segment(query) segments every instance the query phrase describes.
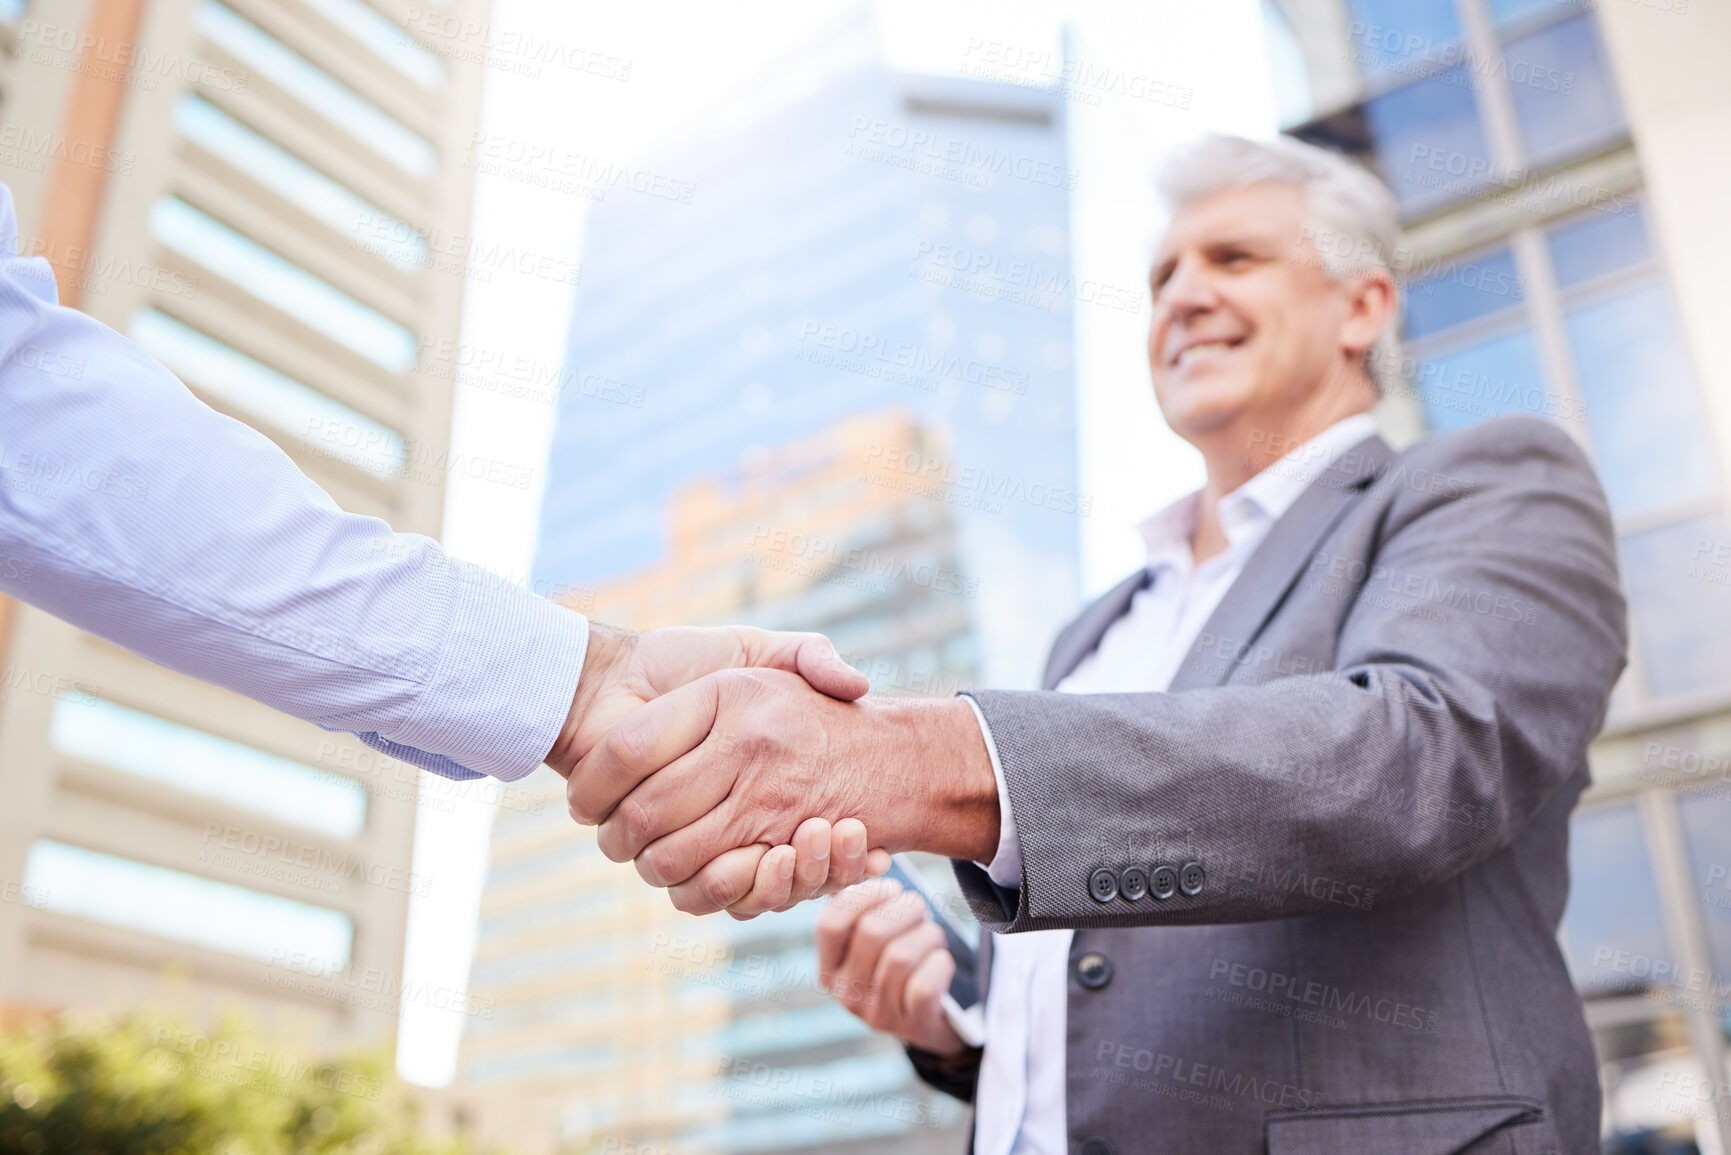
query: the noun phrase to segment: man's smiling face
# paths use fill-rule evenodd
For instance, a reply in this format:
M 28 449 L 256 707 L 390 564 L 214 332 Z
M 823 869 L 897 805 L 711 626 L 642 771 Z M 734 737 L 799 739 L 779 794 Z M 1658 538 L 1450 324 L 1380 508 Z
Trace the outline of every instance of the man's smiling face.
M 1151 274 L 1153 313 L 1147 349 L 1158 404 L 1171 428 L 1199 447 L 1225 448 L 1220 439 L 1239 444 L 1251 430 L 1281 433 L 1327 387 L 1361 360 L 1366 348 L 1361 317 L 1355 322 L 1354 279 L 1330 280 L 1306 232 L 1309 216 L 1301 188 L 1291 184 L 1263 183 L 1219 192 L 1183 207 L 1176 213 L 1158 251 Z

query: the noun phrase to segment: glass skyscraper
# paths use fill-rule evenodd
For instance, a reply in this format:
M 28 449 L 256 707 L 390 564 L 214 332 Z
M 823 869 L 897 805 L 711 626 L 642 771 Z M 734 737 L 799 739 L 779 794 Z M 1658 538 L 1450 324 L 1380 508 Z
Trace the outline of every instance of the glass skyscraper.
M 825 631 L 882 693 L 946 694 L 976 683 L 1033 686 L 1049 640 L 1077 603 L 1080 526 L 1092 503 L 1077 487 L 1072 331 L 1077 308 L 1146 309 L 1142 291 L 1075 281 L 1069 253 L 1070 169 L 1063 94 L 1024 86 L 896 73 L 869 53 L 875 33 L 863 11 L 768 71 L 747 95 L 694 111 L 684 135 L 634 166 L 639 179 L 600 186 L 591 215 L 552 452 L 535 575 L 538 587 L 570 590 L 597 619 L 639 627 L 730 620 Z M 967 1111 L 918 1085 L 894 1041 L 870 1033 L 815 986 L 811 905 L 744 924 L 683 917 L 569 826 L 552 781 L 546 814 L 504 814 L 497 826 L 473 991 L 499 1002 L 495 1021 L 472 1024 L 460 1063 L 465 1082 L 542 1103 L 574 1141 L 639 1141 L 682 1151 L 951 1151 L 961 1145 Z

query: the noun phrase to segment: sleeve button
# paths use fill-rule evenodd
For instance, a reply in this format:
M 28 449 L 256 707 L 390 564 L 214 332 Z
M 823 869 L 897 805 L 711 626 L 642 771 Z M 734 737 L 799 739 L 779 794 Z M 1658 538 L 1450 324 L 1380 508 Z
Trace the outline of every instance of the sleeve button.
M 1184 865 L 1179 875 L 1179 886 L 1183 893 L 1189 896 L 1194 896 L 1200 893 L 1203 887 L 1205 879 L 1204 869 L 1200 863 L 1192 861 Z
M 1155 899 L 1163 901 L 1171 898 L 1177 892 L 1179 883 L 1178 873 L 1173 867 L 1166 865 L 1157 865 L 1152 872 L 1150 882 L 1150 891 Z

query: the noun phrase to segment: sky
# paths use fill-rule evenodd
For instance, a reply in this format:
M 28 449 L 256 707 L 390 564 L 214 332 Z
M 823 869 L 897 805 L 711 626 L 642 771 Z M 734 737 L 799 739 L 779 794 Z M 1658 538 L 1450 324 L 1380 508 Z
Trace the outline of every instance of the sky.
M 883 56 L 893 68 L 1049 84 L 1066 34 L 1082 71 L 1120 70 L 1182 97 L 1162 104 L 1101 90 L 1099 101 L 1073 100 L 1071 168 L 1078 174 L 1070 213 L 1076 276 L 1110 284 L 1141 284 L 1162 222 L 1151 181 L 1162 153 L 1178 141 L 1212 129 L 1265 137 L 1276 130 L 1276 102 L 1257 0 L 876 0 Z M 494 43 L 523 31 L 631 61 L 628 81 L 552 68 L 535 77 L 493 69 L 486 79 L 481 130 L 626 163 L 722 94 L 747 84 L 760 68 L 837 20 L 856 0 L 648 0 L 628 5 L 536 0 L 494 0 L 490 34 Z M 1146 314 L 1083 308 L 1076 317 L 1080 491 L 1095 498 L 1082 538 L 1084 594 L 1098 593 L 1141 562 L 1136 522 L 1201 483 L 1201 460 L 1162 424 L 1153 402 L 1144 353 Z M 538 403 L 458 388 L 452 450 L 533 469 L 532 484 L 519 490 L 451 473 L 443 538 L 451 552 L 521 581 L 530 571 L 553 411 Z M 413 870 L 437 881 L 410 906 L 404 987 L 463 987 L 472 955 L 492 808 L 481 796 L 464 793 L 451 812 L 421 807 Z M 460 341 L 474 350 L 506 349 L 544 364 L 561 364 L 574 290 L 502 269 L 467 288 Z M 584 225 L 581 199 L 483 174 L 477 177 L 472 235 L 546 254 L 580 256 Z M 452 1079 L 462 1015 L 405 1002 L 399 1035 L 398 1070 L 413 1082 L 441 1086 Z

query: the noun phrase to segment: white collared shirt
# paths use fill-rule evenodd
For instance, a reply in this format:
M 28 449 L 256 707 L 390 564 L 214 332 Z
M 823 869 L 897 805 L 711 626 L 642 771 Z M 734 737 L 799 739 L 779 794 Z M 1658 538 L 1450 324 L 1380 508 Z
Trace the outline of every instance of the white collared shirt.
M 1218 515 L 1229 546 L 1221 553 L 1196 566 L 1191 551 L 1200 493 L 1191 493 L 1142 523 L 1150 580 L 1096 646 L 1056 688 L 1069 693 L 1165 692 L 1199 633 L 1270 529 L 1317 477 L 1347 450 L 1376 432 L 1373 417 L 1364 412 L 1336 423 L 1220 500 Z M 1067 966 L 1073 931 L 1061 930 L 996 936 L 986 1011 L 986 1045 L 976 1099 L 976 1155 L 1063 1155 L 1067 1150 L 1065 1099 L 1066 1070 Z M 1002 837 L 987 874 L 1001 886 L 1021 886 L 1021 851 L 1001 766 L 982 714 L 981 723 L 998 779 Z

